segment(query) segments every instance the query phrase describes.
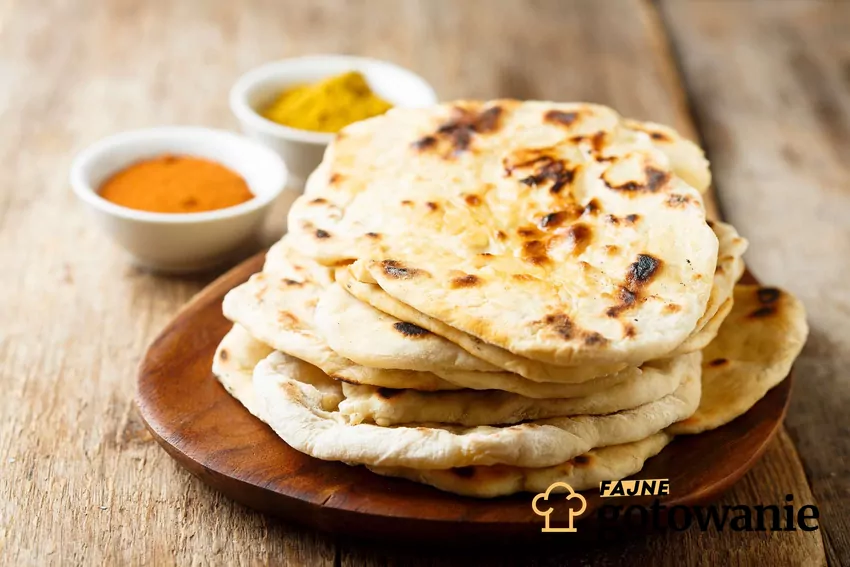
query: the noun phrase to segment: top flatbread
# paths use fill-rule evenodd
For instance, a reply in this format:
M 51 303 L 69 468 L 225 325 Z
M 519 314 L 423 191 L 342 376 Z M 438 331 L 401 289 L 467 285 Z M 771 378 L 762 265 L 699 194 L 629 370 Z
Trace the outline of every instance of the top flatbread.
M 654 143 L 652 135 L 636 135 L 613 110 L 596 105 L 500 101 L 489 103 L 463 102 L 426 109 L 396 109 L 380 117 L 352 125 L 329 147 L 322 167 L 311 177 L 309 190 L 290 211 L 289 226 L 298 249 L 326 265 L 357 259 L 386 292 L 422 312 L 485 341 L 525 357 L 560 365 L 636 363 L 668 354 L 692 332 L 705 311 L 717 258 L 718 239 L 706 223 L 700 192 L 676 175 L 669 156 Z
M 459 372 L 473 370 L 493 372 L 493 366 L 519 374 L 534 381 L 575 383 L 617 372 L 621 368 L 617 366 L 586 365 L 578 367 L 555 366 L 517 356 L 502 348 L 488 344 L 422 313 L 388 295 L 377 285 L 357 281 L 348 266 L 336 269 L 336 284 L 329 286 L 316 307 L 316 323 L 336 352 L 363 365 L 387 368 L 405 368 L 431 371 L 455 383 Z M 732 290 L 743 270 L 742 256 L 748 244 L 731 225 L 720 222 L 713 222 L 712 226 L 720 244 L 712 288 L 706 310 L 693 334 L 670 355 L 677 355 L 699 350 L 710 342 L 731 307 Z M 459 349 L 463 349 L 479 360 L 487 361 L 490 366 L 473 365 L 469 358 L 460 356 Z M 340 287 L 346 289 L 350 295 L 341 291 Z M 722 313 L 720 307 L 728 302 Z M 364 278 L 371 279 L 367 272 Z

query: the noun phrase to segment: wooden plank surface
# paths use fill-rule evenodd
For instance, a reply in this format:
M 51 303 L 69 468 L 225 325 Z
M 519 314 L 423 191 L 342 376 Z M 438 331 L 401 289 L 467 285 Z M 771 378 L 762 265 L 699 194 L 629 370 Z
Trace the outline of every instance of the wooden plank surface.
M 215 274 L 178 279 L 159 277 L 134 269 L 75 203 L 65 180 L 73 154 L 100 137 L 124 129 L 165 124 L 198 124 L 236 128 L 227 106 L 227 90 L 241 72 L 270 59 L 315 52 L 357 53 L 391 60 L 422 73 L 444 98 L 510 96 L 609 103 L 628 115 L 672 124 L 692 136 L 695 132 L 660 18 L 651 3 L 635 0 L 581 1 L 360 1 L 273 2 L 93 0 L 74 3 L 13 1 L 0 4 L 0 168 L 4 182 L 0 194 L 0 383 L 5 386 L 0 413 L 0 564 L 254 564 L 270 561 L 295 565 L 458 563 L 488 562 L 478 553 L 464 557 L 432 550 L 398 551 L 342 541 L 277 522 L 227 501 L 177 467 L 144 431 L 132 407 L 135 367 L 145 347 L 176 310 Z M 847 496 L 846 476 L 830 476 L 829 451 L 842 451 L 841 394 L 829 400 L 829 388 L 837 389 L 848 347 L 831 330 L 846 329 L 847 301 L 840 297 L 841 245 L 846 246 L 846 170 L 839 169 L 842 125 L 827 127 L 826 116 L 846 116 L 846 98 L 838 100 L 839 79 L 825 49 L 797 67 L 797 75 L 772 77 L 785 89 L 764 96 L 807 103 L 810 114 L 790 110 L 787 129 L 771 130 L 772 113 L 757 104 L 772 79 L 763 76 L 759 90 L 746 81 L 749 67 L 734 82 L 694 81 L 699 110 L 705 129 L 728 215 L 754 243 L 750 261 L 757 275 L 786 285 L 803 296 L 813 314 L 815 340 L 804 358 L 806 386 L 798 389 L 793 426 L 815 488 L 836 527 L 841 526 L 840 499 Z M 819 564 L 824 556 L 819 532 L 786 534 L 703 534 L 695 530 L 578 552 L 536 554 L 535 562 L 554 565 L 570 559 L 586 563 L 673 564 L 680 556 L 699 564 L 745 564 L 747 558 L 770 564 Z M 801 501 L 813 501 L 792 443 L 783 433 L 763 461 L 726 499 L 735 503 L 774 503 L 790 491 Z M 688 77 L 717 64 L 712 53 L 731 50 L 699 21 L 720 8 L 697 2 L 692 9 L 673 6 L 664 15 L 702 40 L 675 35 Z M 784 23 L 788 34 L 817 34 L 819 20 L 797 28 L 790 10 Z M 830 535 L 833 558 L 842 554 L 841 535 Z M 281 213 L 269 224 L 270 239 L 282 230 Z M 780 135 L 791 140 L 791 150 L 776 149 Z M 790 215 L 799 222 L 793 232 L 783 219 Z M 731 190 L 741 185 L 756 188 L 757 193 Z M 766 191 L 779 190 L 791 206 Z M 511 563 L 510 558 L 490 557 L 491 562 Z M 735 120 L 716 113 L 732 109 Z M 812 187 L 802 200 L 799 187 Z M 781 41 L 765 30 L 766 41 Z

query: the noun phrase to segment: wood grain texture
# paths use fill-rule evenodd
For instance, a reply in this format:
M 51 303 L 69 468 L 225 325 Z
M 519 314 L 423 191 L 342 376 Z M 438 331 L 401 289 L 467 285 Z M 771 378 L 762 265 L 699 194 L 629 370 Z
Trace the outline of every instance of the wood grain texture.
M 134 371 L 146 346 L 182 305 L 214 276 L 168 279 L 140 272 L 95 228 L 74 200 L 65 180 L 73 154 L 102 136 L 130 128 L 176 123 L 236 128 L 227 106 L 227 90 L 240 73 L 270 59 L 314 52 L 356 53 L 388 59 L 423 73 L 443 98 L 508 96 L 592 100 L 613 104 L 626 114 L 672 124 L 691 133 L 687 107 L 657 14 L 649 3 L 636 0 L 576 1 L 499 0 L 498 10 L 492 1 L 411 0 L 315 1 L 83 0 L 78 2 L 13 0 L 0 3 L 0 168 L 0 318 L 0 381 L 5 387 L 0 412 L 0 564 L 255 564 L 268 562 L 303 565 L 409 564 L 432 552 L 421 564 L 453 559 L 433 550 L 390 552 L 334 540 L 263 517 L 225 499 L 180 469 L 148 436 L 133 409 Z M 760 69 L 757 58 L 777 58 L 783 34 L 760 30 L 764 48 L 746 50 L 750 63 L 732 80 L 704 80 L 700 114 L 726 126 L 705 127 L 730 217 L 755 244 L 750 260 L 760 278 L 787 284 L 808 301 L 815 335 L 803 361 L 795 403 L 801 409 L 792 420 L 813 481 L 839 527 L 847 494 L 838 461 L 846 400 L 847 308 L 840 283 L 846 268 L 838 254 L 846 242 L 846 172 L 840 169 L 841 125 L 825 126 L 831 108 L 847 109 L 842 93 L 841 46 L 817 52 L 815 68 L 825 76 L 789 74 L 783 66 Z M 735 563 L 818 564 L 822 555 L 819 535 L 705 534 L 695 531 L 587 553 L 579 562 L 656 564 L 682 557 L 704 566 L 721 556 Z M 769 16 L 738 1 L 681 8 L 677 47 L 693 84 L 704 70 L 735 59 L 730 42 L 746 40 L 747 23 L 738 23 L 719 40 L 687 16 L 691 9 L 711 23 L 725 9 L 755 28 L 762 19 L 785 17 L 783 29 L 813 38 L 804 53 L 838 39 L 818 29 L 835 29 L 841 7 L 819 19 Z M 773 502 L 788 490 L 802 500 L 811 498 L 792 444 L 782 437 L 766 458 L 729 496 L 731 503 Z M 787 129 L 773 131 L 777 108 L 758 103 L 784 96 L 800 102 Z M 709 108 L 720 104 L 737 108 L 734 122 Z M 563 554 L 538 556 L 539 563 L 560 564 Z M 282 228 L 282 214 L 270 222 L 270 237 Z M 784 153 L 775 146 L 787 136 L 795 148 Z M 803 165 L 788 166 L 785 156 L 803 156 Z M 796 198 L 802 189 L 818 198 L 809 203 Z M 781 192 L 783 199 L 765 198 L 768 188 Z M 746 164 L 757 155 L 759 176 Z M 826 103 L 811 104 L 814 91 Z
M 850 2 L 784 1 L 765 3 L 704 1 L 685 3 L 673 1 L 664 4 L 699 118 L 726 216 L 751 243 L 746 262 L 760 278 L 788 288 L 804 301 L 809 314 L 810 339 L 797 364 L 799 384 L 786 424 L 798 448 L 824 521 L 825 546 L 832 565 L 850 564 L 850 427 L 845 416 L 850 402 L 850 297 L 850 93 Z

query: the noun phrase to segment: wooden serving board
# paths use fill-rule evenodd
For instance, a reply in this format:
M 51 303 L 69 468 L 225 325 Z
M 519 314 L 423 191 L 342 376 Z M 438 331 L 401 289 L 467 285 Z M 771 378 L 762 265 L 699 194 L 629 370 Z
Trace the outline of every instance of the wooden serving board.
M 516 542 L 518 538 L 554 541 L 550 534 L 541 534 L 543 519 L 531 510 L 532 493 L 487 500 L 457 496 L 405 480 L 380 477 L 363 468 L 315 459 L 292 449 L 225 391 L 210 371 L 215 348 L 232 325 L 221 314 L 221 301 L 227 292 L 261 269 L 265 254 L 257 254 L 216 280 L 184 307 L 150 347 L 139 368 L 137 404 L 148 429 L 169 454 L 201 480 L 247 506 L 317 529 L 353 536 L 375 538 L 386 542 L 429 541 L 465 543 L 482 540 Z M 665 506 L 702 504 L 717 497 L 747 472 L 761 455 L 784 419 L 792 383 L 790 375 L 746 414 L 716 431 L 677 438 L 633 478 L 670 478 L 670 495 L 659 498 Z M 586 491 L 587 508 L 580 518 L 579 533 L 592 533 L 598 508 L 605 503 L 623 506 L 651 503 L 652 497 L 622 497 L 602 500 L 596 491 Z M 566 506 L 551 516 L 554 527 L 566 512 Z M 749 274 L 743 281 L 755 282 Z

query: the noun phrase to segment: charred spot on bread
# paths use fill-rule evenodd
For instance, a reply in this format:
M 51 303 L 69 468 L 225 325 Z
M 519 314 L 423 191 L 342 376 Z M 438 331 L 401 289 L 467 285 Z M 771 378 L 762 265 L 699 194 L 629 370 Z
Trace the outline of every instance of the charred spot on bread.
M 573 464 L 581 466 L 589 464 L 592 460 L 592 456 L 588 454 L 585 454 L 577 456 L 572 459 Z
M 624 281 L 619 290 L 619 303 L 609 308 L 605 313 L 610 317 L 616 317 L 633 306 L 641 295 L 643 290 L 659 272 L 662 266 L 662 261 L 648 254 L 639 254 L 635 262 L 630 265 Z
M 400 279 L 404 280 L 427 274 L 424 270 L 408 267 L 401 262 L 394 260 L 385 260 L 380 262 L 381 270 L 389 277 L 395 279 Z
M 601 207 L 597 199 L 593 198 L 586 204 L 583 210 L 582 214 L 593 215 L 601 211 Z
M 558 156 L 555 148 L 538 148 L 534 149 L 522 149 L 516 151 L 508 157 L 503 158 L 503 168 L 506 176 L 510 176 L 517 170 L 531 170 L 531 174 L 519 178 L 519 182 L 530 187 L 538 187 L 550 183 L 549 192 L 556 195 L 560 193 L 562 189 L 573 181 L 578 167 L 570 168 L 568 161 Z
M 414 149 L 419 150 L 426 150 L 431 148 L 435 146 L 438 142 L 437 137 L 430 135 L 421 138 L 413 142 L 411 145 Z
M 757 296 L 760 303 L 765 304 L 770 304 L 775 302 L 779 299 L 781 295 L 781 291 L 779 289 L 770 287 L 762 287 L 757 290 Z
M 219 353 L 219 358 L 223 361 L 224 361 L 228 360 L 229 356 L 229 354 L 227 350 L 223 348 L 222 348 Z
M 603 176 L 603 180 L 610 189 L 629 193 L 648 192 L 652 193 L 656 192 L 667 184 L 671 178 L 670 174 L 651 165 L 647 165 L 644 169 L 644 182 L 632 181 L 628 181 L 619 185 L 613 185 Z
M 679 312 L 683 308 L 679 305 L 674 303 L 669 303 L 665 305 L 664 309 L 664 313 L 671 314 Z
M 473 136 L 495 132 L 499 129 L 503 110 L 502 106 L 494 105 L 479 112 L 458 106 L 453 109 L 451 119 L 439 126 L 435 133 L 420 138 L 412 144 L 413 148 L 419 151 L 429 151 L 438 147 L 442 139 L 448 147 L 447 151 L 442 155 L 445 159 L 451 158 L 469 150 L 472 144 Z
M 522 252 L 522 259 L 527 262 L 536 265 L 541 265 L 549 262 L 550 258 L 548 257 L 546 244 L 540 240 L 530 240 L 523 243 Z
M 417 325 L 407 322 L 399 321 L 393 324 L 394 329 L 406 337 L 421 337 L 429 334 L 431 332 Z
M 471 274 L 466 274 L 466 275 L 455 277 L 451 279 L 450 283 L 450 287 L 455 289 L 458 288 L 463 288 L 474 287 L 480 284 L 483 281 L 478 276 Z
M 376 392 L 379 397 L 386 399 L 390 399 L 399 395 L 404 391 L 397 389 L 383 387 L 379 387 Z
M 449 469 L 451 473 L 461 478 L 467 479 L 472 478 L 475 474 L 475 466 L 465 466 L 463 467 L 456 467 Z
M 727 364 L 728 360 L 724 358 L 716 358 L 709 362 L 709 366 L 714 367 L 719 367 Z
M 622 222 L 628 225 L 633 225 L 640 220 L 640 215 L 636 214 L 629 214 L 622 217 L 618 217 L 612 214 L 608 214 L 603 218 L 606 222 L 615 226 L 619 226 Z
M 583 209 L 577 205 L 573 204 L 564 209 L 546 214 L 540 220 L 538 225 L 541 229 L 556 228 L 564 223 L 579 218 L 583 213 Z
M 564 126 L 571 126 L 579 117 L 579 113 L 574 111 L 569 112 L 558 110 L 550 110 L 544 114 L 544 122 Z
M 573 338 L 576 330 L 575 326 L 568 316 L 564 313 L 548 314 L 543 321 L 553 331 L 562 338 L 568 340 Z
M 607 343 L 608 341 L 604 336 L 597 332 L 584 332 L 583 335 L 583 341 L 586 346 L 597 346 L 602 345 Z
M 585 250 L 592 240 L 592 230 L 590 226 L 583 223 L 575 223 L 567 228 L 565 234 L 566 240 L 571 252 L 575 255 L 579 255 Z
M 666 201 L 667 206 L 674 208 L 681 208 L 690 203 L 691 201 L 691 197 L 686 195 L 678 194 L 671 194 Z
M 627 282 L 631 285 L 637 287 L 641 287 L 648 283 L 657 273 L 661 267 L 662 261 L 648 254 L 639 254 L 636 262 L 630 265 L 627 277 Z
M 762 318 L 767 317 L 772 315 L 776 312 L 776 308 L 773 306 L 766 306 L 757 309 L 750 313 L 750 318 Z
M 566 214 L 563 210 L 547 214 L 542 217 L 538 225 L 542 228 L 546 228 L 555 227 L 563 223 L 566 219 Z
M 316 229 L 315 234 L 316 238 L 323 239 L 329 238 L 331 235 L 330 233 L 322 229 Z
M 463 197 L 468 206 L 477 206 L 481 204 L 481 199 L 478 195 L 474 194 L 467 194 Z
M 278 312 L 277 317 L 277 321 L 282 324 L 287 325 L 296 325 L 300 322 L 298 318 L 293 314 L 287 311 L 283 310 Z
M 550 160 L 539 168 L 535 174 L 527 177 L 520 180 L 521 183 L 531 186 L 537 186 L 542 184 L 546 181 L 551 181 L 551 185 L 549 188 L 550 193 L 554 194 L 558 194 L 564 187 L 572 182 L 574 178 L 574 170 L 567 168 L 563 161 Z

